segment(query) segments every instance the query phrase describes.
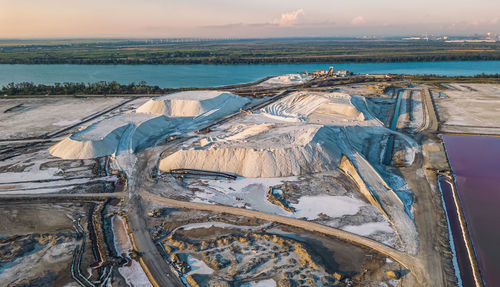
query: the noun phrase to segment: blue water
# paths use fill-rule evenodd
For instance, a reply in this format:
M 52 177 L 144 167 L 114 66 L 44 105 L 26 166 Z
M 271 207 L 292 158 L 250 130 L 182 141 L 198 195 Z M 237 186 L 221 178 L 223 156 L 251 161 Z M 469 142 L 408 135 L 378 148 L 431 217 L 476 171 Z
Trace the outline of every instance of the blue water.
M 391 130 L 396 130 L 398 120 L 399 116 L 402 97 L 404 90 L 399 90 L 394 92 L 397 97 L 397 99 L 393 117 L 390 127 Z M 395 136 L 391 134 L 388 139 L 387 145 L 383 162 L 385 165 L 389 165 L 391 163 L 392 157 L 392 152 L 394 144 Z
M 56 82 L 81 82 L 116 81 L 123 84 L 134 82 L 145 81 L 150 85 L 157 85 L 163 88 L 172 88 L 202 86 L 210 87 L 251 82 L 267 76 L 301 72 L 312 72 L 319 69 L 328 69 L 331 65 L 336 69 L 347 69 L 358 74 L 431 74 L 453 76 L 470 76 L 482 73 L 491 74 L 500 73 L 500 61 L 456 61 L 452 62 L 420 62 L 398 63 L 356 63 L 334 64 L 289 64 L 267 65 L 0 65 L 0 86 L 13 82 L 32 82 L 38 84 L 52 84 Z
M 399 118 L 401 102 L 402 102 L 402 96 L 404 92 L 404 90 L 399 90 L 397 96 L 397 100 L 393 118 L 391 124 L 390 129 L 392 130 L 396 130 L 397 124 Z

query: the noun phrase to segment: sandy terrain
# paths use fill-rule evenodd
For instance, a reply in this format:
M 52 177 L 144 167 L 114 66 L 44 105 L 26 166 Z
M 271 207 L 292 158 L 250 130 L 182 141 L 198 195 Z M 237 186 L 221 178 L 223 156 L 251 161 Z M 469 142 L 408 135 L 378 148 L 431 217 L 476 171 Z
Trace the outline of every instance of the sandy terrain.
M 442 91 L 434 90 L 432 92 L 442 124 L 439 130 L 446 132 L 489 134 L 500 134 L 500 118 L 498 115 L 500 112 L 500 88 L 498 85 L 480 84 L 449 84 L 455 89 L 441 90 Z M 440 97 L 440 93 L 446 95 L 446 97 Z

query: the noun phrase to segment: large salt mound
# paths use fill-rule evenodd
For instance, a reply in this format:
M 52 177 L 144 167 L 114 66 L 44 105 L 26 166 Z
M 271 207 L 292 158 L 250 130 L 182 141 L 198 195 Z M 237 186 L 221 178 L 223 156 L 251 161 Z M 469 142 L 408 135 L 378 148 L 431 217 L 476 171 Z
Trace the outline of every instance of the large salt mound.
M 134 151 L 138 148 L 146 144 L 157 136 L 164 134 L 175 127 L 175 122 L 163 116 L 157 117 L 153 117 L 149 115 L 131 113 L 116 116 L 97 122 L 78 132 L 68 137 L 51 147 L 49 151 L 54 156 L 66 159 L 87 159 L 100 157 L 114 154 L 124 150 L 129 150 Z
M 177 130 L 187 131 L 192 130 L 202 124 L 235 112 L 250 101 L 246 98 L 240 97 L 230 93 L 214 91 L 192 91 L 178 93 L 152 99 L 137 109 L 136 113 L 121 114 L 95 123 L 65 139 L 50 148 L 50 154 L 66 159 L 84 159 L 100 157 L 119 153 L 125 151 L 137 152 L 153 145 L 167 135 Z
M 113 154 L 116 150 L 117 144 L 120 140 L 122 133 L 127 129 L 125 125 L 114 130 L 101 139 L 89 140 L 79 140 L 72 136 L 66 138 L 56 144 L 49 149 L 51 155 L 65 159 L 89 159 Z
M 162 115 L 169 117 L 196 117 L 203 116 L 218 117 L 232 113 L 238 110 L 250 101 L 246 98 L 240 97 L 231 93 L 216 91 L 187 91 L 185 92 L 176 93 L 152 99 L 141 106 L 137 110 L 138 113 L 142 113 Z
M 261 127 L 248 131 L 241 131 L 251 135 L 246 138 L 233 134 L 233 141 L 214 141 L 209 143 L 205 142 L 203 147 L 180 150 L 161 160 L 160 169 L 164 171 L 169 171 L 173 169 L 185 168 L 234 173 L 246 177 L 284 177 L 331 170 L 338 167 L 341 157 L 341 153 L 334 140 L 338 133 L 338 129 L 317 125 L 310 125 L 298 126 L 294 125 L 272 128 Z M 263 130 L 255 135 L 255 130 Z
M 284 98 L 261 109 L 261 113 L 267 117 L 283 121 L 295 122 L 306 121 L 311 114 L 316 113 L 330 115 L 337 117 L 349 118 L 358 121 L 362 121 L 365 119 L 364 114 L 355 107 L 351 101 L 351 96 L 343 93 L 324 93 L 320 94 L 312 93 L 297 92 Z

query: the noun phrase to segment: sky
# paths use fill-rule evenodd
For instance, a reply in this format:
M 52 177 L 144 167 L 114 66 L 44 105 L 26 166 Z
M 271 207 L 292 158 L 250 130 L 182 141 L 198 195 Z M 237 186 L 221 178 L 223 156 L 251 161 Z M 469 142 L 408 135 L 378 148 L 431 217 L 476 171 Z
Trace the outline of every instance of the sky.
M 216 38 L 316 37 L 347 36 L 389 36 L 433 34 L 438 35 L 464 35 L 488 33 L 500 34 L 500 0 L 308 0 L 120 0 L 0 0 L 0 38 L 107 38 L 111 37 L 146 38 L 166 38 L 189 37 Z

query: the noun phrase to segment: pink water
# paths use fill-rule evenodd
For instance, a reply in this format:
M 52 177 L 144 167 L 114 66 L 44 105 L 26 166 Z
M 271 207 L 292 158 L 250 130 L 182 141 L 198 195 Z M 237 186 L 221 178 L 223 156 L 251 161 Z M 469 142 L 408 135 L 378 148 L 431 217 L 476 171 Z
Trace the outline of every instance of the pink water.
M 500 137 L 449 135 L 442 135 L 445 144 L 449 160 L 455 177 L 457 189 L 467 222 L 468 230 L 472 240 L 482 277 L 487 286 L 500 286 Z

